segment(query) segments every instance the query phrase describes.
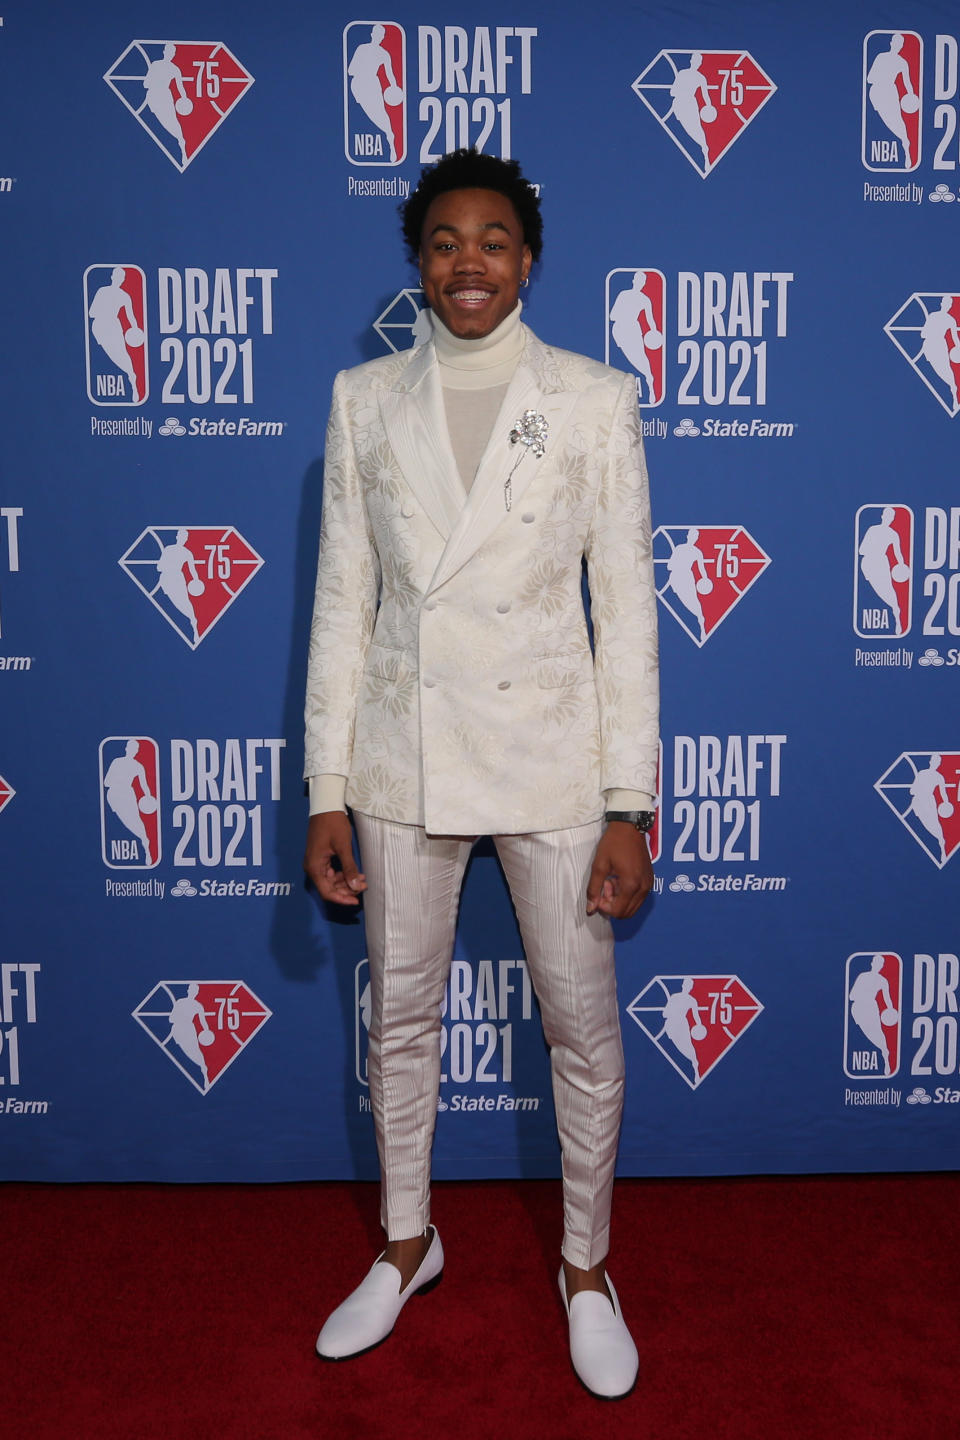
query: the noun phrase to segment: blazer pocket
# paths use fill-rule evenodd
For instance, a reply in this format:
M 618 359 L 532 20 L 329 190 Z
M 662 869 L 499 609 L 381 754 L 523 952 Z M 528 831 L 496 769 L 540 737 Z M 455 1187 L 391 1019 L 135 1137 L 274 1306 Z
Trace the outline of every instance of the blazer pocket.
M 592 683 L 593 677 L 591 655 L 587 652 L 573 652 L 538 658 L 535 673 L 538 686 L 542 688 L 555 688 L 580 684 Z

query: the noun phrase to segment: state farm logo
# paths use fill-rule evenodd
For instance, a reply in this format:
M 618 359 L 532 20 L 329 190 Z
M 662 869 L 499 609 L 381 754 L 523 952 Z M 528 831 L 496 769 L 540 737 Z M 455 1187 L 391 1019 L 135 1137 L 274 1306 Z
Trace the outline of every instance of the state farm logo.
M 10 784 L 0 775 L 0 812 L 3 811 L 13 798 L 16 792 Z
M 102 859 L 109 868 L 145 870 L 155 868 L 161 857 L 161 831 L 159 801 L 159 749 L 156 741 L 149 737 L 112 736 L 103 740 L 99 748 Z
M 845 985 L 844 1072 L 851 1079 L 887 1078 L 896 1074 L 900 1066 L 902 977 L 903 965 L 901 957 L 895 953 L 860 952 L 850 956 L 846 963 Z
M 253 78 L 222 42 L 133 40 L 102 78 L 176 168 L 183 174 L 253 82 Z
M 629 1015 L 668 1062 L 692 1089 L 696 1090 L 705 1078 L 729 1052 L 764 1008 L 745 984 L 735 975 L 717 975 L 655 976 L 626 1008 Z
M 859 507 L 855 517 L 854 630 L 859 637 L 874 639 L 896 639 L 906 634 L 911 627 L 914 524 L 914 511 L 907 505 L 875 503 Z
M 920 163 L 922 138 L 921 109 L 923 58 L 923 41 L 915 31 L 874 30 L 863 39 L 862 161 L 867 170 L 892 173 L 905 173 L 916 169 Z
M 642 408 L 652 408 L 660 405 L 664 399 L 666 386 L 666 346 L 665 342 L 666 278 L 659 269 L 620 269 L 608 273 L 606 279 L 606 363 L 618 366 L 624 360 L 637 374 L 638 402 Z
M 960 295 L 950 292 L 915 292 L 884 325 L 884 330 L 917 376 L 952 419 L 960 410 Z
M 200 527 L 192 526 L 153 526 L 146 528 L 117 563 L 190 648 L 195 650 L 254 577 L 264 562 L 233 526 Z
M 960 752 L 939 751 L 935 752 L 903 752 L 876 783 L 874 787 L 920 847 L 941 870 L 960 847 Z
M 376 23 L 355 20 L 346 26 L 343 33 L 344 97 L 344 141 L 346 158 L 354 165 L 392 166 L 402 163 L 407 153 L 406 118 L 406 44 L 404 29 L 394 22 Z
M 747 51 L 663 49 L 637 78 L 631 88 L 703 179 L 707 177 L 739 138 L 778 88 Z
M 244 982 L 237 980 L 209 981 L 167 981 L 159 982 L 131 1014 L 167 1057 L 201 1094 L 207 1094 L 271 1016 L 271 1012 Z
M 718 526 L 659 526 L 652 537 L 657 597 L 689 637 L 701 648 L 754 584 L 770 563 L 770 559 L 745 528 L 738 525 Z

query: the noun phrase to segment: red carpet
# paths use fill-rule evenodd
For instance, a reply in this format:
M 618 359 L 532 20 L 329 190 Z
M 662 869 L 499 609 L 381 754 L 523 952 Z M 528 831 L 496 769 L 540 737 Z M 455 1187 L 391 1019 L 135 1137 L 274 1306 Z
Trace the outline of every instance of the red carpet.
M 448 1255 L 444 1281 L 430 1296 L 412 1299 L 388 1343 L 355 1362 L 324 1363 L 313 1356 L 313 1340 L 325 1314 L 361 1277 L 378 1241 L 375 1186 L 331 1185 L 189 1187 L 8 1185 L 4 1188 L 3 1377 L 0 1405 L 5 1434 L 37 1440 L 363 1440 L 367 1438 L 536 1439 L 769 1440 L 780 1437 L 904 1440 L 960 1434 L 957 1336 L 959 1179 L 952 1176 L 619 1182 L 611 1269 L 641 1354 L 641 1381 L 627 1401 L 603 1404 L 586 1395 L 569 1371 L 563 1313 L 556 1289 L 560 1188 L 553 1182 L 442 1184 L 435 1188 L 434 1213 Z

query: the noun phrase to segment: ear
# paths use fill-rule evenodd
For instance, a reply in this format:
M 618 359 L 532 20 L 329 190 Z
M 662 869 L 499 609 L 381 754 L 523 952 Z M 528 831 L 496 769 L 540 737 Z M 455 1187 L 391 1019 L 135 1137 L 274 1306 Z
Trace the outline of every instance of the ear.
M 532 266 L 532 254 L 529 246 L 525 244 L 522 251 L 521 268 L 521 281 L 527 280 Z

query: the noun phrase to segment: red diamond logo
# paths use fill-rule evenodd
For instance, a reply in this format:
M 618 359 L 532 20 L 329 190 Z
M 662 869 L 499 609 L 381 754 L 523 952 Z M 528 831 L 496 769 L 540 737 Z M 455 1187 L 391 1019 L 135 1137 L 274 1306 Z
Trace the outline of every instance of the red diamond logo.
M 942 869 L 960 848 L 960 752 L 943 751 L 933 752 L 903 752 L 876 783 L 875 788 L 924 852 Z
M 118 563 L 191 649 L 195 650 L 254 577 L 264 562 L 233 526 L 153 526 L 146 528 Z
M 701 176 L 705 179 L 738 139 L 778 88 L 747 51 L 664 49 L 633 82 L 632 89 Z
M 158 983 L 131 1014 L 169 1059 L 201 1094 L 206 1094 L 246 1047 L 272 1013 L 243 981 L 166 981 Z
M 659 526 L 653 537 L 654 565 L 658 599 L 700 649 L 754 584 L 770 563 L 770 559 L 745 528 L 739 525 L 705 526 Z
M 178 170 L 183 173 L 253 82 L 253 78 L 222 42 L 134 40 L 102 78 Z
M 0 813 L 8 805 L 16 793 L 12 786 L 0 776 Z
M 747 987 L 735 975 L 710 975 L 682 976 L 655 976 L 627 1007 L 627 1012 L 670 1064 L 692 1089 L 696 1089 L 734 1045 L 764 1008 Z

